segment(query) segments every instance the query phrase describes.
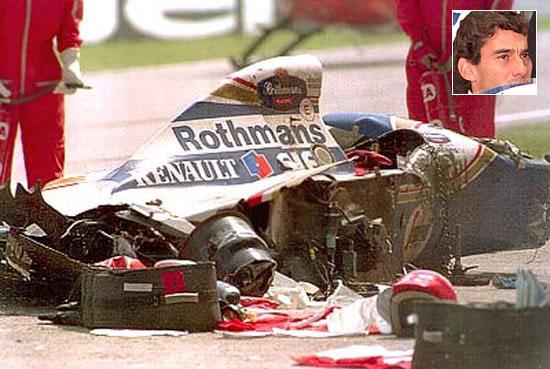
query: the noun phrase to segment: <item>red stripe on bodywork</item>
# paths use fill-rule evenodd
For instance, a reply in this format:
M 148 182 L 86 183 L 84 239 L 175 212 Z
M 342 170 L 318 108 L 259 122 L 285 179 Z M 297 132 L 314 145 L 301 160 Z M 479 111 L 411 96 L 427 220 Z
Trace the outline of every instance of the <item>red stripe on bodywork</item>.
M 264 191 L 251 195 L 247 201 L 247 203 L 249 207 L 253 207 L 262 203 L 263 192 Z
M 245 86 L 252 89 L 256 90 L 257 88 L 256 84 L 255 84 L 244 79 L 239 77 L 233 77 L 232 80 L 233 81 L 237 83 Z

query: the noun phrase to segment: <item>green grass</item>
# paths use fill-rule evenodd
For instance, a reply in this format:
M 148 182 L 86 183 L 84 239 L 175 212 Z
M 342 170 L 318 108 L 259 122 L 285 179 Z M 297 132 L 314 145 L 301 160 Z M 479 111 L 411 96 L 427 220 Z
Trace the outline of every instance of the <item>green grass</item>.
M 167 64 L 239 56 L 257 37 L 249 35 L 236 34 L 225 36 L 194 40 L 162 41 L 150 39 L 136 40 L 120 40 L 110 41 L 97 45 L 84 45 L 82 49 L 82 67 L 85 72 L 109 69 L 120 69 L 129 67 Z M 334 26 L 328 27 L 306 40 L 292 51 L 303 51 L 325 49 L 350 46 L 363 46 L 388 43 L 407 40 L 406 35 L 395 25 L 388 25 L 385 29 L 375 29 L 371 28 L 362 30 Z M 294 34 L 288 31 L 278 31 L 270 36 L 268 40 L 256 54 L 257 59 L 273 56 L 294 38 Z M 538 18 L 538 31 L 550 29 L 550 16 Z
M 161 41 L 148 39 L 138 40 L 123 40 L 111 41 L 96 45 L 83 46 L 81 59 L 83 71 L 92 71 L 110 69 L 119 69 L 128 67 L 165 64 L 221 58 L 227 58 L 240 55 L 254 40 L 255 36 L 239 35 L 225 36 L 196 40 Z M 360 31 L 344 28 L 328 27 L 324 30 L 312 36 L 301 44 L 293 51 L 300 50 L 305 51 L 310 50 L 349 46 L 361 46 L 393 42 L 406 40 L 406 36 L 394 28 L 388 32 Z M 280 31 L 270 37 L 257 54 L 262 58 L 273 56 L 289 42 L 293 40 L 294 34 L 288 31 Z
M 540 31 L 542 30 L 546 30 L 550 29 L 550 16 L 543 16 L 545 17 L 540 17 L 537 21 L 538 30 Z
M 497 138 L 510 141 L 520 149 L 532 155 L 537 158 L 542 158 L 546 155 L 550 154 L 550 122 L 542 124 L 533 124 L 511 127 L 497 131 Z

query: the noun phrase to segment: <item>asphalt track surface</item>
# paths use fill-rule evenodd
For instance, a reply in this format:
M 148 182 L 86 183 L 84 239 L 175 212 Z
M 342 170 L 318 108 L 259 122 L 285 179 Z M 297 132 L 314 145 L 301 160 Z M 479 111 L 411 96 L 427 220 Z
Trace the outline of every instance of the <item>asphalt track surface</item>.
M 203 333 L 180 337 L 111 338 L 90 335 L 88 329 L 52 325 L 38 320 L 36 315 L 52 310 L 43 300 L 32 297 L 39 291 L 26 291 L 23 298 L 17 297 L 19 291 L 7 288 L 8 281 L 2 280 L 0 303 L 0 345 L 3 349 L 0 369 L 40 368 L 44 369 L 101 368 L 240 368 L 258 368 L 275 369 L 296 367 L 291 357 L 354 344 L 380 344 L 390 349 L 413 348 L 413 339 L 398 339 L 392 336 L 361 336 L 326 339 L 303 339 L 274 337 L 251 339 L 227 339 L 216 333 Z M 77 174 L 114 166 L 126 159 L 142 145 L 156 131 L 196 98 L 209 92 L 231 69 L 226 61 L 211 62 L 97 73 L 86 76 L 93 89 L 67 98 L 67 174 Z M 388 112 L 405 115 L 403 61 L 407 44 L 383 48 L 343 50 L 339 53 L 324 53 L 319 55 L 325 67 L 321 112 L 342 111 L 365 111 Z M 466 265 L 479 265 L 478 272 L 504 273 L 513 272 L 520 266 L 533 270 L 543 279 L 550 278 L 550 242 L 538 250 L 509 251 L 468 257 L 462 262 Z M 539 57 L 539 97 L 499 97 L 498 116 L 541 110 L 548 107 L 547 61 Z M 456 287 L 460 301 L 514 301 L 515 291 L 498 289 L 486 284 L 472 287 Z M 548 53 L 549 38 L 545 36 L 539 56 Z

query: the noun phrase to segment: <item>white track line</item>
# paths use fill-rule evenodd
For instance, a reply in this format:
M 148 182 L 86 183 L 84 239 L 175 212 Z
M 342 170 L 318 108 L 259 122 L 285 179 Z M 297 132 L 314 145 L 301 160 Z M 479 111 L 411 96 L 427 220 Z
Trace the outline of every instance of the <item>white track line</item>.
M 496 117 L 496 121 L 497 127 L 509 126 L 528 123 L 541 123 L 545 121 L 550 121 L 550 109 L 542 109 L 540 110 L 529 111 L 510 114 L 500 115 Z

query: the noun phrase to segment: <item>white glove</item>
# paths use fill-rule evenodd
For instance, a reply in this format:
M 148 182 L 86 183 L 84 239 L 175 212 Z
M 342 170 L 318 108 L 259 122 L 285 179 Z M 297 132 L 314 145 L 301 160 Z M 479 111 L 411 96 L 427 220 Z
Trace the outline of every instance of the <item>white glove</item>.
M 11 96 L 11 92 L 0 80 L 0 98 L 6 98 L 6 99 L 10 97 Z
M 58 87 L 53 91 L 56 93 L 72 94 L 76 92 L 76 87 L 83 87 L 84 83 L 82 79 L 82 75 L 80 67 L 80 48 L 70 48 L 63 51 L 60 56 L 63 68 L 62 75 L 62 80 Z

